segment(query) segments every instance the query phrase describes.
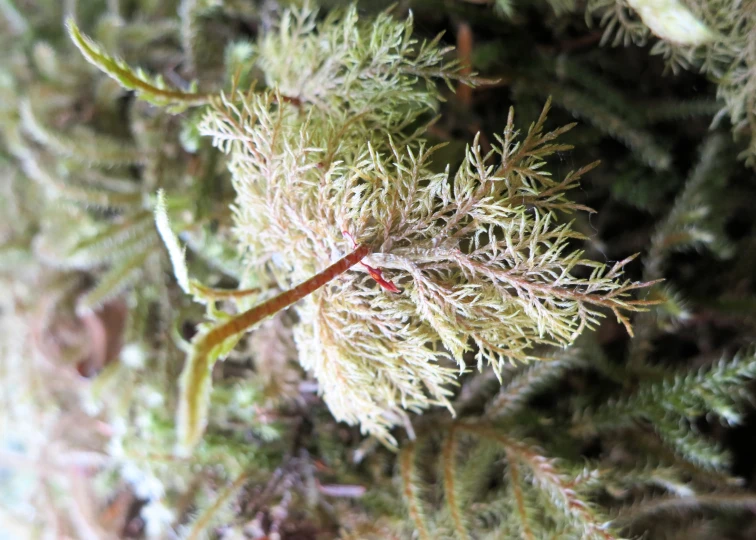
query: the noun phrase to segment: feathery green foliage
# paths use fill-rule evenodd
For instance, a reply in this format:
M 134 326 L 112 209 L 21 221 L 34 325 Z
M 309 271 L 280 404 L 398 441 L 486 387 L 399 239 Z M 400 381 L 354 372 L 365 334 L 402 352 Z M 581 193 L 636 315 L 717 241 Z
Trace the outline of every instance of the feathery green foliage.
M 718 474 L 727 466 L 726 456 L 704 436 L 685 426 L 703 415 L 715 412 L 728 425 L 742 421 L 741 411 L 748 397 L 745 391 L 733 394 L 732 390 L 755 378 L 756 355 L 745 353 L 692 373 L 664 374 L 663 378 L 641 376 L 641 383 L 625 397 L 614 398 L 589 411 L 577 406 L 560 435 L 539 425 L 526 410 L 509 408 L 509 416 L 503 417 L 504 403 L 517 403 L 525 393 L 536 396 L 557 384 L 565 372 L 562 361 L 584 369 L 596 360 L 586 347 L 573 353 L 581 362 L 568 358 L 538 364 L 513 377 L 490 403 L 486 421 L 470 417 L 442 427 L 443 440 L 438 441 L 438 426 L 430 426 L 414 443 L 404 446 L 400 459 L 404 499 L 415 528 L 426 537 L 486 537 L 508 531 L 508 535 L 526 538 L 540 538 L 558 531 L 570 538 L 624 538 L 652 512 L 664 513 L 687 506 L 699 509 L 717 505 L 733 510 L 753 503 L 753 495 L 740 492 Z M 630 470 L 621 463 L 588 463 L 574 455 L 561 453 L 566 446 L 565 436 L 581 438 L 588 433 L 599 434 L 605 444 L 631 452 Z M 619 489 L 622 483 L 663 487 L 669 494 L 659 497 L 648 494 L 636 499 L 625 497 Z M 550 368 L 556 374 L 550 378 L 522 376 Z M 669 446 L 672 452 L 660 459 L 656 441 Z M 696 480 L 684 481 L 678 470 L 666 464 L 673 463 Z M 650 421 L 656 435 L 652 435 L 635 421 Z M 531 441 L 535 436 L 547 445 L 544 450 Z M 439 482 L 432 482 L 432 470 L 437 465 Z M 599 507 L 615 497 L 611 510 Z
M 721 469 L 728 464 L 721 452 L 703 439 L 684 428 L 686 422 L 693 422 L 699 417 L 709 413 L 717 414 L 727 424 L 733 425 L 742 422 L 742 409 L 747 398 L 744 392 L 733 392 L 733 388 L 738 388 L 756 375 L 756 360 L 753 354 L 744 353 L 728 361 L 722 360 L 707 370 L 703 369 L 689 374 L 669 374 L 657 380 L 650 380 L 641 385 L 629 396 L 620 398 L 595 411 L 587 413 L 586 423 L 591 423 L 598 429 L 620 429 L 629 421 L 643 419 L 655 426 L 663 440 L 688 461 L 708 469 Z
M 591 486 L 579 478 L 570 478 L 559 466 L 555 460 L 544 457 L 542 450 L 528 443 L 512 438 L 487 425 L 460 423 L 449 427 L 440 457 L 443 471 L 444 511 L 431 516 L 420 510 L 413 511 L 418 529 L 425 530 L 428 538 L 449 537 L 464 539 L 507 530 L 511 535 L 529 539 L 541 538 L 550 531 L 559 530 L 569 537 L 608 540 L 619 538 L 608 531 L 607 517 L 602 515 L 589 501 L 584 491 Z M 412 450 L 405 450 L 402 460 L 405 496 L 415 492 L 418 473 L 411 470 L 418 466 Z M 506 489 L 499 485 L 483 496 L 470 488 L 490 477 L 496 471 L 507 476 Z M 478 460 L 466 470 L 467 476 L 462 477 L 458 445 L 463 445 L 466 453 L 472 453 Z M 486 514 L 496 510 L 497 518 L 508 522 L 491 521 Z M 502 471 L 499 464 L 502 458 L 506 460 L 506 469 Z M 414 499 L 411 505 L 421 505 L 422 501 Z M 475 532 L 473 537 L 469 532 L 471 525 Z M 487 447 L 497 447 L 491 452 Z M 459 477 L 451 472 L 458 471 Z
M 317 377 L 324 399 L 336 417 L 394 444 L 388 431 L 408 409 L 417 411 L 438 403 L 446 406 L 455 371 L 439 363 L 450 357 L 463 372 L 466 352 L 475 349 L 478 370 L 489 363 L 497 373 L 510 361 L 537 359 L 530 349 L 539 344 L 567 344 L 598 322 L 600 308 L 609 309 L 630 329 L 622 310 L 637 310 L 646 303 L 629 298 L 630 292 L 647 284 L 619 280 L 624 261 L 610 268 L 568 250 L 570 240 L 581 238 L 567 223 L 557 224 L 558 214 L 586 209 L 569 201 L 565 195 L 593 165 L 554 180 L 544 168 L 548 157 L 571 147 L 554 141 L 572 126 L 546 132 L 544 126 L 549 105 L 521 139 L 512 112 L 494 150 L 484 153 L 476 138 L 454 176 L 432 171 L 431 160 L 437 149 L 405 135 L 407 127 L 432 110 L 438 97 L 429 77 L 456 78 L 454 64 L 439 65 L 443 52 L 433 43 L 416 44 L 410 37 L 411 21 L 395 23 L 385 13 L 364 27 L 353 8 L 314 27 L 314 15 L 305 11 L 283 15 L 280 29 L 261 43 L 258 64 L 275 90 L 216 98 L 199 129 L 227 154 L 237 195 L 235 231 L 251 265 L 258 268 L 267 263 L 284 289 L 303 281 L 346 251 L 350 239 L 370 247 L 370 263 L 390 271 L 401 294 L 392 294 L 358 274 L 345 274 L 338 285 L 316 292 L 298 305 L 295 335 L 303 365 Z M 209 369 L 217 354 L 205 359 L 205 349 L 192 355 L 184 371 L 209 380 Z M 206 383 L 185 377 L 182 407 L 196 409 L 191 402 L 207 394 Z M 296 61 L 325 67 L 317 73 L 307 73 L 294 62 L 282 62 L 281 51 L 294 45 L 303 53 Z M 591 269 L 586 279 L 572 275 L 580 266 Z M 364 380 L 376 380 L 366 393 Z
M 738 538 L 750 536 L 754 495 L 745 443 L 751 433 L 754 312 L 752 182 L 735 157 L 740 150 L 707 121 L 717 111 L 717 86 L 738 134 L 748 135 L 748 5 L 689 1 L 410 1 L 381 12 L 378 1 L 338 8 L 339 0 L 324 0 L 318 12 L 308 2 L 212 0 L 73 2 L 0 0 L 0 175 L 0 404 L 0 536 L 94 538 L 132 537 L 463 538 Z M 662 75 L 663 63 L 630 46 L 651 39 L 672 67 L 702 68 L 718 86 L 682 69 Z M 599 47 L 602 35 L 619 38 L 616 48 Z M 633 290 L 662 279 L 647 292 Z

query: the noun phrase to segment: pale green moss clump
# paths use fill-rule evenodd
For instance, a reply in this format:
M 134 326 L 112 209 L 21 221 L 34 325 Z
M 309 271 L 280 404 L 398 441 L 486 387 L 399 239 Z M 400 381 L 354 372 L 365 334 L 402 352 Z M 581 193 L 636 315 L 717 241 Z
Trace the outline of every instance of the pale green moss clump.
M 334 416 L 394 445 L 389 429 L 405 421 L 405 411 L 420 411 L 434 404 L 451 408 L 448 398 L 458 375 L 467 368 L 466 353 L 474 353 L 478 370 L 490 364 L 498 375 L 508 362 L 538 360 L 537 345 L 567 346 L 586 329 L 594 327 L 603 309 L 611 311 L 631 331 L 625 312 L 641 309 L 647 302 L 631 299 L 630 292 L 647 284 L 621 280 L 623 261 L 610 267 L 584 258 L 568 244 L 583 237 L 559 218 L 573 211 L 587 211 L 564 196 L 595 163 L 555 180 L 546 169 L 548 156 L 572 148 L 554 141 L 573 126 L 545 132 L 548 105 L 523 137 L 515 127 L 513 110 L 491 150 L 483 150 L 477 136 L 456 173 L 434 171 L 430 160 L 440 147 L 429 147 L 422 137 L 441 97 L 433 79 L 475 84 L 475 78 L 462 76 L 456 61 L 448 62 L 438 39 L 420 43 L 412 38 L 412 18 L 397 22 L 385 12 L 367 23 L 359 20 L 356 8 L 333 12 L 316 25 L 316 13 L 306 8 L 284 13 L 276 30 L 267 33 L 246 56 L 254 66 L 239 66 L 239 71 L 262 70 L 267 88 L 245 92 L 236 90 L 213 97 L 197 129 L 226 154 L 236 193 L 234 230 L 248 269 L 241 284 L 258 286 L 269 272 L 283 291 L 307 280 L 353 249 L 352 242 L 368 247 L 363 265 L 341 269 L 329 284 L 298 302 L 294 335 L 302 365 L 316 376 L 324 399 Z M 198 443 L 206 425 L 212 364 L 229 353 L 243 334 L 269 313 L 271 303 L 233 318 L 211 310 L 212 319 L 196 336 L 182 375 L 178 421 L 179 447 L 184 452 Z M 149 77 L 106 54 L 69 20 L 69 31 L 86 58 L 145 100 L 181 108 L 203 103 L 151 83 Z M 191 286 L 177 240 L 173 239 L 162 202 L 155 216 L 182 287 L 207 304 L 207 291 Z M 280 310 L 301 297 L 274 301 Z M 249 308 L 242 296 L 236 299 L 238 308 Z
M 593 165 L 554 180 L 545 168 L 548 155 L 570 148 L 554 141 L 572 126 L 545 133 L 547 108 L 523 136 L 516 130 L 512 115 L 493 149 L 484 153 L 477 137 L 456 173 L 432 171 L 431 158 L 438 151 L 422 141 L 423 117 L 432 113 L 440 95 L 430 79 L 459 77 L 455 64 L 443 64 L 443 53 L 434 42 L 419 44 L 411 38 L 412 20 L 398 22 L 383 14 L 370 24 L 360 22 L 354 9 L 315 25 L 312 12 L 286 13 L 277 32 L 269 33 L 257 49 L 257 63 L 270 89 L 215 98 L 199 129 L 227 154 L 236 192 L 235 213 L 237 237 L 255 277 L 267 267 L 284 290 L 308 278 L 351 250 L 351 238 L 372 248 L 365 262 L 382 270 L 402 291 L 395 294 L 380 286 L 359 266 L 297 304 L 295 335 L 302 365 L 316 375 L 324 398 L 335 416 L 393 444 L 388 428 L 402 421 L 405 410 L 418 411 L 435 404 L 445 405 L 458 373 L 466 369 L 466 353 L 474 351 L 478 369 L 489 363 L 498 373 L 507 362 L 538 359 L 533 347 L 544 344 L 567 345 L 598 320 L 600 307 L 609 309 L 629 327 L 622 311 L 638 309 L 644 303 L 630 298 L 630 291 L 643 285 L 621 281 L 622 262 L 611 268 L 582 258 L 582 253 L 568 248 L 569 240 L 582 237 L 558 216 L 582 209 L 564 196 Z M 587 266 L 590 271 L 579 278 L 573 270 Z

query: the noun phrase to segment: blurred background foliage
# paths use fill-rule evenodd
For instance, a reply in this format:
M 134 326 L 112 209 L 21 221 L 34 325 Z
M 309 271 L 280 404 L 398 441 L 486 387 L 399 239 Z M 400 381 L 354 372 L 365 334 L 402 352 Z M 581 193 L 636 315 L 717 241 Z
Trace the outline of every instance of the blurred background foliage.
M 426 135 L 433 142 L 448 142 L 443 159 L 456 165 L 477 131 L 485 137 L 501 131 L 513 104 L 522 126 L 536 119 L 549 95 L 553 99 L 552 126 L 580 122 L 564 139 L 576 148 L 551 160 L 556 177 L 597 159 L 603 163 L 583 179 L 576 200 L 598 211 L 573 225 L 589 238 L 582 247 L 597 261 L 616 261 L 641 252 L 627 269 L 633 279 L 666 279 L 649 293 L 661 304 L 634 319 L 634 340 L 612 317 L 570 349 L 549 351 L 553 361 L 509 368 L 500 383 L 490 371 L 466 373 L 455 391 L 455 421 L 446 410 L 429 411 L 398 432 L 398 454 L 334 421 L 297 361 L 288 312 L 267 321 L 215 370 L 207 436 L 190 457 L 174 456 L 177 379 L 184 357 L 183 347 L 204 315 L 177 287 L 151 217 L 155 192 L 164 189 L 171 219 L 187 246 L 192 273 L 208 286 L 236 287 L 244 271 L 230 233 L 233 192 L 223 157 L 198 135 L 195 109 L 175 115 L 136 98 L 86 63 L 67 37 L 63 21 L 70 14 L 101 46 L 177 88 L 216 93 L 238 76 L 245 85 L 261 74 L 247 71 L 248 45 L 270 29 L 290 2 L 233 0 L 0 0 L 0 398 L 0 538 L 611 538 L 754 538 L 756 416 L 753 410 L 756 254 L 752 144 L 753 23 L 749 2 L 666 2 L 667 9 L 684 10 L 707 29 L 694 43 L 681 43 L 654 24 L 640 0 L 541 1 L 407 0 L 394 3 L 391 14 L 402 20 L 413 10 L 416 36 L 431 38 L 442 30 L 457 59 L 490 80 L 474 89 L 445 90 L 439 118 Z M 369 18 L 390 2 L 358 2 L 361 17 Z M 323 0 L 323 13 L 346 4 Z

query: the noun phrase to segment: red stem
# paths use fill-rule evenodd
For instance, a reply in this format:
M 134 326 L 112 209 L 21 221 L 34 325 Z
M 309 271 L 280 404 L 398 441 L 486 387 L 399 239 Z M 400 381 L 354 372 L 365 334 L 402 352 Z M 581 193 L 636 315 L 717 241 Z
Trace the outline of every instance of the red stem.
M 351 252 L 324 270 L 293 288 L 274 297 L 238 315 L 208 332 L 197 345 L 198 352 L 208 352 L 217 345 L 231 336 L 239 334 L 265 318 L 278 312 L 288 307 L 316 290 L 361 261 L 364 257 L 370 253 L 370 248 L 366 245 L 359 245 Z

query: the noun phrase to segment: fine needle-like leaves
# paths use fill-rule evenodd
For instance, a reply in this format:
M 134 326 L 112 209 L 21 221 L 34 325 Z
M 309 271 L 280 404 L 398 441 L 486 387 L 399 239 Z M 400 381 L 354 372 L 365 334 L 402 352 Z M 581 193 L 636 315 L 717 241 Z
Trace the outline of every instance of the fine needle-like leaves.
M 626 312 L 641 310 L 649 303 L 631 297 L 632 292 L 649 284 L 621 280 L 622 269 L 632 258 L 609 266 L 586 259 L 569 244 L 581 237 L 563 217 L 572 212 L 590 210 L 569 200 L 567 193 L 597 164 L 591 164 L 557 179 L 548 172 L 548 157 L 571 148 L 558 140 L 572 125 L 550 131 L 546 127 L 549 105 L 523 135 L 515 126 L 513 111 L 491 151 L 484 152 L 476 136 L 457 172 L 437 172 L 431 161 L 441 159 L 441 146 L 429 148 L 419 137 L 406 138 L 407 125 L 432 110 L 439 93 L 430 79 L 457 76 L 456 66 L 444 64 L 437 42 L 418 44 L 411 37 L 411 21 L 397 22 L 385 15 L 365 26 L 352 8 L 317 24 L 307 10 L 285 14 L 278 30 L 265 37 L 258 60 L 274 89 L 215 97 L 198 129 L 227 154 L 236 192 L 235 232 L 252 268 L 266 266 L 284 288 L 304 280 L 346 251 L 346 235 L 375 249 L 338 287 L 326 287 L 297 305 L 298 322 L 294 330 L 302 365 L 317 377 L 325 401 L 338 419 L 353 423 L 392 446 L 395 442 L 389 431 L 405 410 L 421 410 L 437 403 L 450 408 L 447 396 L 459 373 L 467 369 L 467 354 L 472 352 L 479 370 L 490 364 L 498 374 L 509 362 L 538 360 L 538 345 L 567 345 L 609 311 L 632 332 Z M 321 66 L 323 71 L 307 77 L 286 62 L 274 62 L 280 51 L 295 42 L 302 54 L 294 60 Z M 298 101 L 282 100 L 278 88 Z M 418 91 L 419 79 L 428 84 Z

